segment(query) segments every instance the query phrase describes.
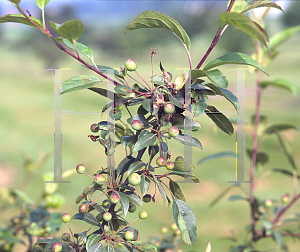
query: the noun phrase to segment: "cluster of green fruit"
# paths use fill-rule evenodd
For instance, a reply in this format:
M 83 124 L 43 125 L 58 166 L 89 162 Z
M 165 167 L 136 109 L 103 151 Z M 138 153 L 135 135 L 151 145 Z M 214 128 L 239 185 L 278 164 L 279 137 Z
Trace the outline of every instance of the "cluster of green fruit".
M 167 162 L 166 158 L 165 158 L 161 156 L 156 159 L 156 164 L 161 167 L 165 167 L 164 166 L 169 170 L 173 170 L 174 168 L 176 163 L 179 163 L 184 161 L 183 157 L 181 156 L 176 157 L 175 162 L 175 163 L 171 161 L 169 161 Z

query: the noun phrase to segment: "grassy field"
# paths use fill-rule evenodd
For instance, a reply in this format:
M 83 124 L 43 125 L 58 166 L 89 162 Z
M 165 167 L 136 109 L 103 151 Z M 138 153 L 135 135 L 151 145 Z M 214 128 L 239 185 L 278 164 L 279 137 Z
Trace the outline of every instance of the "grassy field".
M 46 71 L 42 61 L 33 54 L 22 51 L 17 52 L 9 50 L 9 45 L 0 45 L 0 63 L 1 82 L 0 105 L 0 160 L 1 186 L 10 187 L 19 183 L 24 175 L 22 167 L 24 153 L 36 159 L 39 152 L 53 152 L 54 117 L 53 71 Z M 245 201 L 231 202 L 227 201 L 229 194 L 211 209 L 209 205 L 216 196 L 229 185 L 228 181 L 235 180 L 235 159 L 226 158 L 207 162 L 200 166 L 196 163 L 202 158 L 219 151 L 235 151 L 235 135 L 229 137 L 215 127 L 205 115 L 198 117 L 203 128 L 195 135 L 202 143 L 204 151 L 193 149 L 194 174 L 200 178 L 201 183 L 197 184 L 182 183 L 182 189 L 197 218 L 198 240 L 193 248 L 183 245 L 183 251 L 203 251 L 210 240 L 214 251 L 226 251 L 232 242 L 221 238 L 231 236 L 233 231 L 241 242 L 245 237 L 244 228 L 249 222 L 249 209 Z M 63 95 L 63 110 L 83 113 L 64 113 L 62 119 L 63 143 L 62 147 L 63 159 L 63 170 L 74 169 L 79 162 L 85 164 L 89 173 L 96 171 L 106 164 L 106 157 L 102 146 L 87 139 L 90 124 L 99 122 L 101 118 L 99 114 L 89 112 L 100 112 L 106 100 L 87 90 Z M 262 114 L 268 115 L 270 124 L 284 122 L 300 125 L 299 107 L 300 103 L 299 96 L 293 97 L 285 91 L 268 89 L 263 93 Z M 300 89 L 299 76 L 300 59 L 299 48 L 300 36 L 296 36 L 282 48 L 283 52 L 268 69 L 271 78 L 283 77 Z M 164 205 L 158 195 L 157 204 L 149 203 L 145 207 L 149 213 L 149 219 L 132 224 L 141 230 L 141 239 L 145 241 L 156 233 L 159 237 L 161 226 L 170 226 L 172 219 L 171 209 Z M 257 196 L 262 199 L 266 197 L 279 199 L 286 192 L 292 193 L 291 179 L 274 173 L 262 181 L 257 188 Z M 59 191 L 66 196 L 67 202 L 59 211 L 75 213 L 77 207 L 74 200 L 92 180 L 76 174 L 69 178 L 72 183 L 59 185 Z M 258 175 L 273 167 L 287 168 L 288 164 L 275 137 L 269 137 L 262 146 L 262 150 L 270 153 L 270 159 L 264 170 L 258 170 Z M 155 58 L 156 70 L 159 74 L 158 63 L 163 59 L 167 68 L 176 76 L 177 59 L 186 58 L 178 44 L 159 48 L 160 54 Z M 34 198 L 38 197 L 39 191 L 44 186 L 41 176 L 44 172 L 53 170 L 53 157 L 33 177 L 26 190 Z M 246 76 L 246 121 L 249 121 L 253 113 L 255 98 L 254 79 L 250 74 Z M 63 80 L 79 74 L 92 74 L 75 62 L 63 59 L 57 67 L 71 68 L 63 73 Z M 144 55 L 132 55 L 139 63 L 139 73 L 147 79 L 150 75 L 150 64 L 148 47 L 146 46 Z M 104 52 L 96 50 L 97 62 L 115 67 L 122 66 L 126 58 L 111 57 Z M 299 134 L 289 130 L 285 135 L 293 145 L 296 163 L 299 164 L 300 139 Z M 235 91 L 236 75 L 228 67 L 223 69 L 230 83 L 229 90 Z M 220 97 L 211 100 L 212 104 L 232 111 L 231 107 Z M 246 148 L 251 148 L 251 125 L 245 125 Z M 183 147 L 170 143 L 174 157 L 182 153 Z M 116 164 L 124 157 L 125 153 L 122 147 L 117 147 Z M 259 243 L 262 249 L 267 246 L 275 248 L 276 244 L 270 239 Z M 292 252 L 297 252 L 300 245 L 297 241 L 290 241 Z M 82 231 L 82 226 L 74 222 L 74 232 Z M 203 42 L 194 41 L 194 49 L 203 46 Z M 174 58 L 165 56 L 172 51 L 178 52 Z M 219 55 L 220 51 L 215 50 L 211 59 Z M 241 190 L 232 190 L 232 194 L 241 194 Z M 247 157 L 245 166 L 248 170 L 250 162 Z M 130 214 L 128 220 L 136 218 L 135 214 Z M 247 191 L 250 186 L 246 184 L 242 187 Z M 299 201 L 294 208 L 299 209 Z M 236 114 L 227 114 L 234 118 Z M 1 215 L 1 224 L 5 221 Z M 61 231 L 67 231 L 65 227 Z

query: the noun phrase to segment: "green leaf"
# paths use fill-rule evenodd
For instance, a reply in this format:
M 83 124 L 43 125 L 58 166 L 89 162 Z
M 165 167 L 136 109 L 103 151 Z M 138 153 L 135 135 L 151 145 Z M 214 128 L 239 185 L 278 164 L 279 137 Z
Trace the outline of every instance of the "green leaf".
M 279 141 L 281 147 L 284 153 L 287 158 L 289 163 L 290 163 L 294 170 L 297 170 L 297 167 L 295 161 L 293 157 L 293 150 L 288 150 L 286 145 L 285 143 L 285 139 L 281 137 L 281 135 L 277 132 L 276 131 L 276 135 Z
M 176 114 L 172 117 L 171 121 L 173 126 L 175 126 L 179 129 L 183 129 L 183 131 L 185 127 L 188 128 L 193 128 L 190 130 L 194 131 L 199 130 L 201 127 L 198 123 L 191 118 L 187 116 L 183 116 L 182 114 Z M 179 119 L 177 120 L 176 121 L 176 116 Z
M 294 129 L 298 130 L 300 129 L 295 126 L 291 124 L 275 124 L 273 125 L 272 125 L 265 129 L 264 134 L 271 134 L 281 131 L 285 130 Z
M 89 235 L 89 236 L 86 243 L 86 250 L 89 251 L 90 251 L 91 247 L 96 244 L 100 244 L 98 243 L 102 238 L 100 234 L 93 234 Z
M 248 200 L 248 198 L 238 195 L 231 195 L 228 199 L 228 201 L 233 201 L 244 200 Z
M 282 8 L 275 3 L 274 3 L 270 0 L 236 0 L 231 10 L 231 12 L 234 12 L 243 13 L 247 11 L 255 8 L 264 7 L 273 7 L 283 11 Z M 230 0 L 227 5 L 228 8 L 228 6 L 230 2 Z
M 71 78 L 67 80 L 62 83 L 62 90 L 61 94 L 80 90 L 88 88 L 102 81 L 96 77 L 87 75 L 82 75 L 80 76 L 76 76 Z
M 115 99 L 120 99 L 121 97 L 117 94 L 113 94 L 112 92 L 107 90 L 103 88 L 95 87 L 92 87 L 88 88 L 88 89 L 103 96 L 107 98 L 108 97 L 107 95 L 109 95 L 109 97 L 112 97 L 114 95 L 115 97 Z M 100 80 L 99 80 L 99 81 L 103 82 Z
M 134 152 L 138 151 L 144 148 L 154 144 L 156 140 L 156 135 L 153 134 L 145 131 L 141 131 L 143 132 L 139 135 L 138 140 L 135 145 L 133 151 Z
M 74 219 L 78 220 L 82 220 L 92 225 L 96 226 L 100 226 L 100 223 L 99 222 L 93 214 L 89 213 L 81 214 L 83 213 L 79 213 L 75 214 L 72 218 L 72 220 Z
M 268 36 L 265 30 L 257 23 L 253 21 L 244 15 L 240 13 L 232 12 L 223 12 L 220 17 L 219 23 L 219 27 L 222 29 L 225 25 L 232 25 L 237 27 L 241 29 L 252 37 L 253 37 L 258 40 L 263 44 L 269 49 L 268 40 Z
M 195 242 L 197 238 L 197 223 L 196 218 L 191 208 L 183 201 L 182 200 L 173 198 L 172 211 L 174 220 L 177 226 L 181 232 L 182 234 L 182 238 L 184 242 L 192 246 Z
M 263 165 L 267 163 L 269 159 L 268 154 L 264 152 L 257 152 L 256 155 L 256 164 L 261 164 Z M 247 153 L 250 159 L 252 159 L 252 155 L 253 151 L 249 149 L 247 149 Z
M 46 5 L 47 5 L 50 0 L 36 0 L 36 2 L 37 6 L 41 9 L 44 9 Z
M 205 71 L 218 66 L 226 64 L 237 64 L 248 65 L 256 68 L 260 70 L 268 75 L 268 74 L 264 68 L 256 61 L 246 54 L 236 52 L 232 52 L 224 55 L 212 61 L 206 65 L 203 69 Z
M 261 88 L 264 89 L 269 86 L 272 87 L 283 89 L 287 90 L 288 91 L 295 96 L 296 96 L 297 90 L 294 86 L 287 81 L 283 79 L 278 78 L 273 81 L 262 81 L 260 84 Z
M 139 170 L 147 165 L 147 164 L 141 161 L 137 161 L 133 163 L 129 166 L 128 171 L 128 176 L 129 176 L 133 173 Z
M 174 82 L 174 86 L 176 90 L 178 90 L 182 89 L 186 81 L 185 74 L 182 74 L 176 78 Z
M 78 39 L 82 34 L 84 30 L 84 26 L 80 20 L 76 19 L 72 20 L 70 20 L 63 23 L 64 24 L 59 24 L 55 23 L 52 21 L 50 21 L 50 24 L 54 31 L 56 32 L 63 37 L 67 39 L 72 43 L 77 41 Z
M 274 230 L 273 229 L 272 234 L 275 239 L 277 244 L 277 248 L 275 249 L 279 250 L 284 243 L 284 237 L 278 232 Z
M 157 248 L 154 245 L 143 243 L 139 241 L 132 241 L 131 244 L 134 244 L 135 248 L 138 248 L 140 252 L 141 251 L 154 252 L 157 252 Z
M 223 131 L 228 134 L 231 135 L 234 133 L 234 129 L 231 122 L 230 121 L 227 117 L 220 112 L 213 106 L 208 105 L 207 109 L 205 111 L 206 115 L 211 118 L 214 123 Z
M 185 172 L 189 172 L 193 170 L 194 166 L 193 168 L 193 165 L 185 161 L 176 161 L 172 162 L 174 163 L 174 168 L 171 170 L 174 171 Z
M 125 33 L 128 31 L 141 28 L 163 28 L 171 32 L 181 40 L 185 47 L 186 47 L 188 51 L 190 48 L 191 43 L 189 38 L 185 31 L 177 21 L 170 17 L 161 13 L 154 11 L 146 11 L 141 14 L 129 24 L 125 31 Z
M 269 221 L 268 220 L 264 220 L 262 225 L 264 229 L 269 230 L 271 230 L 273 228 L 273 224 Z
M 116 93 L 120 94 L 121 95 L 129 95 L 133 93 L 132 88 L 125 85 L 121 85 L 117 86 L 114 88 Z
M 173 138 L 183 144 L 187 146 L 192 146 L 197 147 L 201 149 L 203 149 L 201 144 L 199 140 L 197 138 L 187 135 L 180 134 L 174 137 Z
M 131 164 L 136 160 L 135 158 L 131 156 L 128 156 L 124 158 L 119 164 L 117 168 L 117 176 L 124 174 L 128 169 L 130 165 Z
M 142 106 L 144 109 L 145 110 L 148 112 L 152 113 L 153 115 L 153 99 L 144 99 L 142 103 Z
M 126 194 L 120 191 L 116 191 L 116 192 L 120 197 L 120 203 L 121 203 L 124 216 L 125 217 L 126 217 L 129 207 L 129 202 L 128 198 Z
M 270 48 L 272 51 L 274 50 L 280 45 L 285 42 L 289 39 L 296 33 L 300 31 L 300 25 L 298 25 L 286 29 L 276 34 L 270 38 L 270 42 L 269 44 Z
M 102 252 L 103 251 L 102 248 L 102 243 L 97 243 L 95 244 L 91 247 L 90 248 L 87 252 Z M 110 251 L 112 251 L 111 249 Z
M 293 172 L 283 169 L 279 168 L 272 168 L 272 171 L 281 173 L 292 177 L 294 176 Z M 300 175 L 297 175 L 297 179 L 299 179 L 300 181 Z
M 20 4 L 21 0 L 8 0 L 11 2 L 17 5 Z
M 23 16 L 23 14 L 6 14 L 8 15 L 1 16 L 0 19 L 0 23 L 4 23 L 9 22 L 19 23 L 31 26 L 34 27 L 38 28 L 37 27 Z M 30 19 L 37 23 L 39 26 L 43 27 L 43 26 L 42 22 L 38 19 L 33 17 L 30 17 Z
M 161 195 L 163 199 L 164 205 L 166 201 L 166 193 L 162 186 L 161 181 L 155 176 L 153 176 L 156 184 Z
M 120 137 L 120 141 L 123 147 L 125 148 L 131 143 L 133 136 L 132 135 L 130 136 L 122 136 Z
M 206 75 L 210 81 L 214 83 L 215 84 L 220 87 L 227 88 L 228 84 L 228 82 L 225 75 L 218 69 L 213 69 L 215 70 L 206 71 Z
M 194 103 L 192 103 L 192 112 L 195 118 L 203 114 L 207 107 L 207 104 L 208 100 L 207 95 L 203 94 L 202 91 L 197 90 L 196 92 L 192 92 L 192 98 L 193 98 L 197 101 Z
M 182 191 L 181 190 L 179 184 L 174 181 L 170 179 L 169 183 L 169 187 L 175 198 L 179 199 L 185 202 L 186 202 L 185 198 Z
M 239 109 L 239 102 L 237 97 L 230 91 L 229 90 L 218 87 L 210 83 L 209 83 L 205 85 L 207 85 L 207 86 L 213 90 L 216 94 L 224 97 L 233 105 L 237 112 Z
M 34 203 L 34 201 L 24 192 L 18 189 L 14 189 L 12 192 L 16 195 L 21 199 L 25 202 L 23 203 L 29 204 L 30 204 L 30 205 Z
M 125 192 L 125 193 L 128 197 L 129 202 L 131 202 L 137 205 L 142 206 L 142 200 L 139 195 L 136 194 L 136 193 L 129 191 L 131 192 Z
M 203 158 L 197 162 L 198 165 L 202 164 L 204 162 L 209 160 L 214 159 L 225 157 L 229 157 L 236 158 L 236 155 L 238 155 L 234 152 L 226 151 L 224 152 L 219 152 L 208 156 L 204 158 Z
M 173 171 L 168 174 L 169 175 L 175 175 L 185 178 L 191 179 L 193 182 L 197 183 L 201 182 L 200 181 L 196 176 L 188 174 L 190 173 L 188 172 Z
M 198 78 L 206 76 L 212 82 L 216 85 L 221 87 L 225 88 L 228 86 L 228 82 L 226 78 L 223 74 L 219 69 L 216 69 L 208 71 L 200 70 L 191 70 L 192 76 L 192 80 L 196 80 Z M 212 64 L 220 63 L 222 65 L 221 63 L 223 62 L 217 60 L 220 58 L 217 59 L 211 62 Z M 209 65 L 210 63 L 206 65 L 206 68 L 208 65 L 208 69 L 215 67 L 214 65 L 213 65 L 210 67 Z M 225 62 L 224 64 L 226 64 Z M 229 64 L 228 62 L 227 64 Z M 217 66 L 219 65 L 215 65 Z
M 75 42 L 75 46 L 78 52 L 80 52 L 84 55 L 91 59 L 93 61 L 94 61 L 94 57 L 92 49 L 78 42 Z M 72 43 L 67 39 L 63 39 L 63 42 L 69 47 L 75 50 L 73 43 Z
M 150 188 L 151 183 L 150 179 L 143 174 L 141 177 L 140 189 L 141 191 L 142 196 L 146 195 L 148 191 Z
M 183 107 L 184 104 L 182 103 L 177 99 L 169 92 L 169 96 L 168 94 L 169 98 L 169 100 L 176 106 L 180 108 L 184 108 Z

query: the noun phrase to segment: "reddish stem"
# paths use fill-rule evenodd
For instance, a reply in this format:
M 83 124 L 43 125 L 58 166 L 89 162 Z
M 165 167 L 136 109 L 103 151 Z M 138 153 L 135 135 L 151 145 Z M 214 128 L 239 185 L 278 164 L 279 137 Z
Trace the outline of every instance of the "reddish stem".
M 256 97 L 255 118 L 255 122 L 253 134 L 252 151 L 252 155 L 250 173 L 250 181 L 254 182 L 255 167 L 258 148 L 257 140 L 258 136 L 258 130 L 260 115 L 261 93 L 261 89 L 260 84 L 262 80 L 262 72 L 258 70 L 258 74 L 256 82 Z M 249 200 L 251 212 L 251 220 L 252 240 L 256 242 L 257 238 L 255 228 L 256 221 L 255 220 L 255 213 L 254 194 L 254 190 L 255 184 L 251 183 L 250 187 L 250 191 Z M 257 54 L 258 56 L 261 49 L 261 47 L 260 42 L 257 42 Z
M 300 197 L 300 194 L 299 194 L 295 196 L 294 196 L 290 202 L 285 206 L 287 207 L 285 207 L 278 211 L 278 212 L 274 218 L 275 219 L 271 222 L 274 224 L 275 224 L 279 221 L 281 217 Z
M 205 54 L 195 69 L 199 69 L 202 65 L 211 52 L 218 42 L 223 32 L 226 28 L 219 28 L 210 46 Z M 230 12 L 232 8 L 235 1 L 236 0 L 231 0 L 231 1 L 228 7 L 227 12 Z

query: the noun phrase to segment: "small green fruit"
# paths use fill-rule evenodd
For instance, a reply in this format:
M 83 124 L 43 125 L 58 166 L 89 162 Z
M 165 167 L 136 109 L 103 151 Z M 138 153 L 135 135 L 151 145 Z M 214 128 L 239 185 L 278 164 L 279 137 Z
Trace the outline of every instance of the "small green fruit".
M 142 124 L 140 120 L 134 120 L 131 125 L 134 130 L 141 130 L 142 128 Z
M 179 157 L 176 157 L 175 161 L 179 162 L 180 161 L 184 161 L 184 158 L 181 156 L 177 156 Z
M 164 111 L 166 114 L 170 114 L 174 113 L 175 109 L 175 107 L 173 103 L 166 103 L 164 106 Z
M 60 252 L 62 249 L 62 244 L 60 242 L 57 242 L 53 243 L 51 247 L 52 249 L 52 251 L 56 252 Z
M 68 213 L 64 213 L 61 218 L 64 223 L 66 223 L 70 222 L 70 221 L 72 218 L 70 214 Z
M 172 162 L 167 162 L 166 165 L 165 165 L 168 170 L 172 170 L 174 167 L 174 163 Z
M 68 233 L 63 233 L 62 236 L 62 240 L 65 241 L 69 241 L 70 239 L 70 234 Z
M 136 211 L 136 205 L 132 203 L 131 202 L 128 210 L 131 214 L 132 213 Z
M 48 195 L 45 197 L 46 201 L 46 205 L 47 207 L 58 208 L 64 204 L 65 203 L 65 199 L 63 195 L 57 192 L 56 193 Z
M 101 185 L 102 184 L 105 182 L 105 176 L 104 176 L 101 174 L 97 174 L 94 179 L 94 182 Z
M 285 204 L 289 201 L 289 194 L 286 194 L 282 196 L 281 201 L 284 205 Z
M 109 151 L 106 147 L 105 149 L 105 154 L 108 156 L 112 156 L 113 155 L 115 151 L 114 148 L 110 148 Z
M 168 232 L 168 228 L 164 226 L 164 227 L 161 228 L 161 232 L 162 234 L 166 234 Z
M 90 126 L 90 130 L 94 133 L 97 133 L 99 131 L 99 127 L 98 124 L 93 124 Z
M 88 210 L 88 208 L 89 208 L 87 204 L 81 204 L 79 207 L 79 213 L 85 214 Z
M 272 200 L 271 199 L 267 199 L 265 202 L 265 206 L 267 207 L 271 207 L 273 204 Z
M 105 199 L 104 201 L 103 199 L 102 206 L 108 209 L 109 207 L 110 209 L 111 203 L 108 199 Z
M 158 157 L 156 161 L 156 164 L 161 167 L 165 166 L 167 161 L 166 160 L 164 157 Z
M 170 137 L 174 137 L 178 135 L 179 133 L 179 129 L 175 126 L 173 126 L 168 129 L 168 133 Z
M 117 204 L 120 200 L 120 196 L 115 192 L 113 192 L 109 197 L 110 202 L 113 204 Z
M 134 232 L 133 231 L 129 231 L 129 230 L 125 232 L 125 238 L 127 241 L 131 241 L 134 237 Z
M 132 173 L 128 178 L 128 180 L 129 184 L 135 186 L 140 184 L 141 180 L 141 176 L 137 173 Z
M 125 63 L 125 67 L 126 67 L 128 71 L 135 71 L 137 68 L 137 64 L 136 60 L 132 59 L 128 59 Z
M 122 101 L 120 99 L 116 99 L 114 102 L 114 110 L 117 111 L 121 111 L 122 110 L 124 106 Z
M 172 223 L 171 227 L 172 231 L 176 231 L 178 228 L 175 222 L 173 223 Z
M 148 217 L 148 213 L 145 211 L 140 211 L 139 216 L 140 219 L 146 219 Z
M 147 195 L 144 195 L 142 200 L 146 203 L 149 203 L 151 201 L 152 197 L 150 194 L 145 194 Z
M 105 212 L 103 215 L 103 220 L 108 221 L 110 221 L 112 218 L 112 216 L 110 212 Z
M 85 166 L 82 164 L 78 164 L 76 167 L 76 169 L 77 173 L 82 174 L 85 172 Z
M 181 231 L 178 229 L 176 229 L 175 233 L 177 236 L 181 235 Z
M 121 119 L 122 117 L 122 112 L 120 111 L 116 111 L 115 115 L 114 113 L 114 118 L 116 121 Z

